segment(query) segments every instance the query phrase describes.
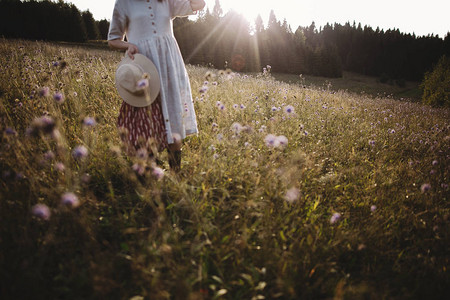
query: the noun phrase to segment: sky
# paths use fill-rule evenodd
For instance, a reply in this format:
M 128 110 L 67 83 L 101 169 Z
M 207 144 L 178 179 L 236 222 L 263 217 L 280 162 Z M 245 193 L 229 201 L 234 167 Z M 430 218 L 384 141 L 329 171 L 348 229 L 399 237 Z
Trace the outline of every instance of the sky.
M 443 39 L 450 30 L 450 19 L 448 15 L 450 8 L 450 0 L 429 0 L 425 1 L 411 0 L 373 0 L 369 1 L 359 0 L 269 0 L 221 0 L 220 3 L 225 14 L 230 9 L 242 14 L 253 24 L 256 17 L 259 13 L 266 24 L 271 10 L 273 9 L 278 20 L 282 22 L 285 18 L 294 32 L 298 26 L 308 26 L 314 21 L 318 29 L 327 23 L 332 24 L 337 23 L 344 25 L 348 20 L 352 25 L 354 21 L 363 25 L 370 25 L 374 30 L 378 27 L 385 30 L 390 29 L 398 29 L 404 33 L 414 33 L 418 36 L 437 34 Z M 75 5 L 82 11 L 89 10 L 96 20 L 105 19 L 110 20 L 115 0 L 67 0 Z M 205 0 L 211 12 L 214 6 L 215 0 Z

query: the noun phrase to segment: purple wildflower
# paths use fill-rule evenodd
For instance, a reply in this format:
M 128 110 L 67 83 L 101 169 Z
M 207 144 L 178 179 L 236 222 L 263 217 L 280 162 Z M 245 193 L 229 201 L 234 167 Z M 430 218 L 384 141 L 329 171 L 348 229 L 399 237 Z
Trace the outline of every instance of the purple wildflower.
M 144 168 L 141 164 L 135 163 L 132 167 L 133 170 L 139 175 L 143 175 L 145 171 L 145 166 Z
M 136 157 L 140 159 L 145 160 L 148 158 L 148 153 L 147 149 L 143 148 L 139 148 L 141 149 L 138 149 L 136 153 Z
M 89 127 L 94 127 L 97 123 L 95 119 L 96 118 L 90 117 L 85 117 L 83 120 L 83 125 Z
M 65 165 L 61 162 L 57 162 L 54 167 L 56 171 L 60 172 L 64 172 L 65 170 Z
M 11 128 L 9 127 L 5 129 L 5 134 L 10 136 L 14 136 L 17 135 L 16 129 L 15 131 L 13 128 Z
M 286 137 L 283 135 L 279 136 L 278 135 L 277 139 L 280 145 L 280 147 L 284 148 L 287 147 L 288 143 L 288 141 L 287 137 Z
M 285 107 L 284 108 L 285 113 L 287 113 L 289 115 L 294 113 L 294 107 L 290 105 L 289 105 Z
M 49 220 L 51 215 L 51 214 L 50 210 L 48 206 L 44 204 L 37 204 L 32 207 L 32 214 L 36 217 L 43 220 Z
M 143 78 L 138 81 L 136 85 L 139 90 L 142 90 L 148 87 L 149 87 L 149 80 L 147 78 Z
M 239 134 L 244 128 L 240 123 L 236 122 L 231 125 L 231 129 L 235 134 Z
M 38 93 L 39 96 L 42 97 L 48 97 L 49 95 L 49 89 L 48 87 L 44 87 L 40 89 Z
M 266 135 L 266 136 L 264 140 L 267 147 L 272 148 L 277 148 L 280 144 L 279 140 L 278 139 L 275 135 L 271 134 Z
M 333 224 L 334 224 L 340 220 L 341 216 L 341 214 L 339 213 L 334 213 L 330 219 L 330 223 Z
M 72 152 L 72 156 L 76 159 L 83 159 L 87 157 L 88 153 L 88 151 L 86 147 L 82 145 L 78 145 L 80 146 L 75 147 L 73 151 Z
M 434 166 L 438 165 L 438 160 L 433 160 L 432 165 Z
M 370 209 L 372 211 L 370 212 L 375 212 L 377 208 L 377 206 L 376 205 L 372 205 Z
M 299 200 L 300 196 L 300 190 L 294 187 L 293 187 L 288 190 L 287 190 L 285 195 L 284 198 L 287 202 L 291 204 Z
M 373 140 L 369 140 L 369 145 L 373 147 L 375 146 L 375 141 Z
M 422 193 L 426 193 L 427 192 L 431 189 L 431 185 L 428 183 L 424 183 L 423 185 L 422 183 L 421 189 L 420 187 Z
M 80 204 L 80 202 L 78 198 L 74 193 L 70 192 L 67 192 L 63 194 L 61 198 L 61 204 L 68 207 L 73 208 L 75 208 L 79 206 Z
M 55 101 L 55 102 L 59 103 L 63 103 L 64 101 L 64 97 L 62 93 L 60 92 L 56 92 L 53 97 L 53 98 Z
M 163 169 L 158 167 L 154 167 L 152 171 L 152 175 L 158 180 L 160 180 L 164 177 L 165 173 L 164 175 L 164 171 Z

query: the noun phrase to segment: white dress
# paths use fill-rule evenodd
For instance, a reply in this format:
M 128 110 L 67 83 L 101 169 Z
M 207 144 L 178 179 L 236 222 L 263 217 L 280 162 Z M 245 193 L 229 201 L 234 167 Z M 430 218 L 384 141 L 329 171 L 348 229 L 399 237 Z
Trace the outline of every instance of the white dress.
M 160 2 L 156 0 L 116 0 L 107 40 L 123 39 L 126 35 L 127 41 L 137 46 L 140 53 L 152 60 L 159 72 L 161 83 L 161 103 L 168 143 L 173 143 L 173 134 L 178 133 L 183 140 L 187 135 L 198 133 L 198 129 L 189 80 L 181 53 L 173 33 L 172 20 L 178 16 L 186 16 L 194 13 L 188 0 L 164 0 Z

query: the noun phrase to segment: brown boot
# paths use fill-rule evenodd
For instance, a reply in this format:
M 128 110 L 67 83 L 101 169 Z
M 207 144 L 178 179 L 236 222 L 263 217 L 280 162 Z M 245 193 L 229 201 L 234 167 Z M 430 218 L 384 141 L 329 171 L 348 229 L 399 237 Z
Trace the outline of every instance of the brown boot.
M 176 150 L 174 151 L 169 151 L 168 154 L 169 165 L 172 170 L 176 172 L 179 172 L 181 168 L 181 150 Z

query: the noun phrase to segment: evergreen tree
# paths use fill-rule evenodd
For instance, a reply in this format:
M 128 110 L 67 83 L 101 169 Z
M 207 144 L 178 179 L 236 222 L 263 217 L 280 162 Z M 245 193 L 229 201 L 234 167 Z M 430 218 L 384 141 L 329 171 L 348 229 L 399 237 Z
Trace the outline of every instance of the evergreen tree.
M 89 10 L 82 12 L 82 18 L 86 29 L 87 39 L 90 40 L 98 40 L 100 35 L 99 30 L 91 12 Z

